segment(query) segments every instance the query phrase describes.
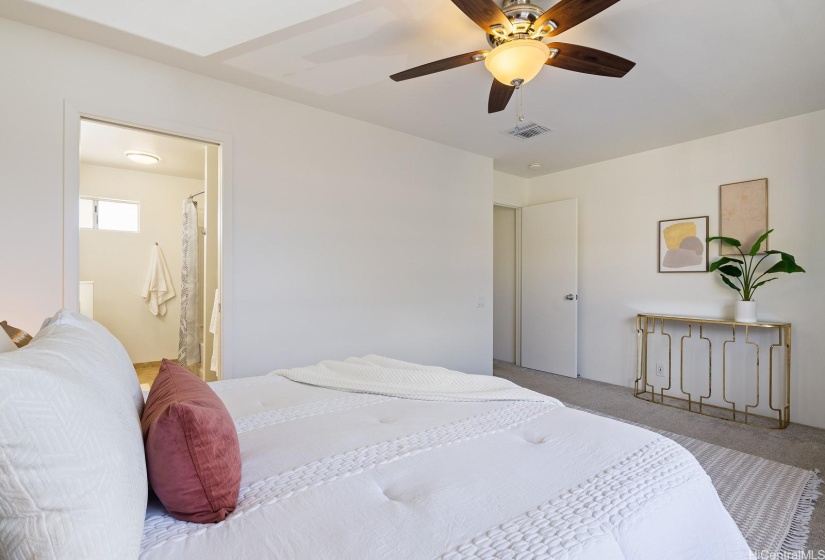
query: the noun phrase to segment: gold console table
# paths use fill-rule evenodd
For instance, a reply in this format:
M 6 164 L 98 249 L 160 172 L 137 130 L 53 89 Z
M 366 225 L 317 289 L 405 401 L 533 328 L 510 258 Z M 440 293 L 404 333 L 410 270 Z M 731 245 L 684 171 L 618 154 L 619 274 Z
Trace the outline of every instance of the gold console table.
M 791 324 L 782 322 L 743 323 L 734 321 L 691 317 L 639 314 L 636 319 L 637 339 L 637 374 L 633 393 L 637 398 L 727 420 L 777 429 L 785 429 L 790 422 Z M 729 386 L 735 379 L 729 378 L 732 367 L 728 362 L 727 355 L 728 344 L 736 344 L 738 336 L 749 347 L 755 347 L 755 370 L 750 378 L 739 382 L 753 382 L 756 397 L 738 403 L 729 393 Z M 700 341 L 707 344 L 707 379 L 700 373 L 701 392 L 685 390 L 685 339 Z M 760 403 L 760 344 L 751 338 L 763 339 L 770 338 L 763 346 L 771 345 L 768 354 L 767 402 Z M 649 377 L 649 339 L 651 335 L 661 336 L 666 343 L 667 357 L 654 365 L 654 375 Z M 720 381 L 714 379 L 713 338 L 722 340 Z M 679 338 L 678 355 L 678 387 L 673 388 L 674 339 L 681 333 L 685 333 Z M 713 390 L 721 385 L 721 399 L 713 396 Z M 659 348 L 659 356 L 664 356 L 663 349 Z

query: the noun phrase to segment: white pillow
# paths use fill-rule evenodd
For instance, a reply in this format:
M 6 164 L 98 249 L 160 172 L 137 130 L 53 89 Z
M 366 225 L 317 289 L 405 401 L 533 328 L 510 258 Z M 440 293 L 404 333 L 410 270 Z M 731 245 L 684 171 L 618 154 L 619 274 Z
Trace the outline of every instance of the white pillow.
M 95 352 L 100 361 L 109 373 L 105 374 L 106 383 L 116 383 L 132 400 L 140 418 L 145 403 L 139 381 L 131 359 L 123 346 L 103 325 L 81 314 L 61 309 L 56 315 L 45 320 L 41 327 L 41 333 L 49 326 L 60 325 L 70 325 L 84 330 L 89 333 L 89 349 Z M 90 343 L 99 341 L 104 342 L 96 346 Z
M 0 353 L 8 352 L 13 350 L 17 350 L 17 346 L 2 328 L 0 328 Z
M 117 340 L 103 327 L 79 315 L 62 311 L 45 324 L 29 345 L 17 351 L 0 354 L 0 550 L 2 559 L 133 559 L 138 557 L 147 502 L 147 481 L 140 418 L 142 398 L 137 379 L 126 352 Z

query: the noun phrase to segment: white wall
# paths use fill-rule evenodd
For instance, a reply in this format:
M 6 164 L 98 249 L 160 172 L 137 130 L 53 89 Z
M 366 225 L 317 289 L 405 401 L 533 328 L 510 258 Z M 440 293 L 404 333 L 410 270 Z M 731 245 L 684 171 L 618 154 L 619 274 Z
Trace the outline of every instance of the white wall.
M 7 232 L 0 253 L 3 268 L 0 302 L 3 317 L 32 331 L 62 304 L 63 107 L 65 98 L 89 106 L 113 107 L 233 136 L 233 269 L 229 271 L 233 314 L 234 366 L 223 377 L 237 377 L 371 352 L 488 375 L 492 368 L 492 306 L 477 307 L 478 298 L 492 299 L 492 225 L 493 173 L 490 159 L 204 77 L 7 20 L 0 20 L 0 73 L 3 77 L 0 144 L 0 221 Z
M 494 272 L 494 297 L 493 312 L 494 318 L 493 357 L 498 360 L 514 363 L 516 356 L 515 346 L 516 316 L 516 210 L 512 208 L 494 206 L 494 245 L 493 250 Z
M 103 324 L 121 341 L 134 363 L 145 363 L 163 358 L 176 359 L 178 354 L 178 335 L 180 312 L 180 281 L 182 252 L 181 241 L 181 206 L 185 197 L 203 190 L 202 180 L 84 164 L 80 168 L 80 195 L 96 197 L 138 201 L 140 205 L 140 233 L 97 230 L 80 230 L 80 280 L 95 280 L 95 319 Z M 159 244 L 171 275 L 176 297 L 167 302 L 167 314 L 161 317 L 152 315 L 141 295 L 154 243 Z
M 769 181 L 769 226 L 777 229 L 771 237 L 771 247 L 792 253 L 808 273 L 783 277 L 758 291 L 759 318 L 793 322 L 793 356 L 791 401 L 793 421 L 825 428 L 825 408 L 820 404 L 825 390 L 822 337 L 825 333 L 825 298 L 821 293 L 825 271 L 825 231 L 822 226 L 825 201 L 825 112 L 819 112 L 537 178 L 529 182 L 529 204 L 578 198 L 580 211 L 579 228 L 579 369 L 581 376 L 630 387 L 635 375 L 634 317 L 639 311 L 730 318 L 736 294 L 721 283 L 717 274 L 657 274 L 657 226 L 658 220 L 709 215 L 711 236 L 718 233 L 719 184 L 766 177 Z M 711 257 L 719 253 L 715 244 L 711 246 Z
M 501 205 L 513 207 L 521 207 L 526 204 L 528 195 L 528 180 L 520 177 L 497 171 L 493 173 L 494 189 L 494 202 Z

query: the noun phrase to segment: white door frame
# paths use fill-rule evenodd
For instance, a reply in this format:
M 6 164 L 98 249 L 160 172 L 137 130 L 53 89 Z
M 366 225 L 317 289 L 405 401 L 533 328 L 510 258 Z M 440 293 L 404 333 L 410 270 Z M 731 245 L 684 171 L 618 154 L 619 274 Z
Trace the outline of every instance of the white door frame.
M 177 136 L 218 145 L 220 162 L 218 204 L 219 269 L 218 273 L 221 290 L 221 346 L 221 378 L 231 378 L 234 374 L 233 336 L 232 271 L 232 138 L 230 134 L 126 110 L 66 99 L 64 103 L 64 185 L 63 208 L 63 279 L 62 306 L 77 312 L 79 304 L 79 214 L 80 181 L 79 172 L 80 150 L 80 127 L 82 118 Z
M 522 312 L 521 291 L 521 261 L 522 257 L 521 253 L 522 233 L 522 207 L 510 204 L 494 202 L 493 206 L 515 209 L 515 237 L 516 241 L 515 252 L 515 284 L 516 290 L 514 303 L 515 307 L 515 366 L 521 366 L 521 316 Z

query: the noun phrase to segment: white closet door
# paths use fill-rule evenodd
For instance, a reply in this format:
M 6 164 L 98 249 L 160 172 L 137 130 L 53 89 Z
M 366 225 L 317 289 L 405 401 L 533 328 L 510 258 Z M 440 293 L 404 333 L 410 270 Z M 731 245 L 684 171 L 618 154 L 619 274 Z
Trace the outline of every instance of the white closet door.
M 527 368 L 573 377 L 577 377 L 577 199 L 531 206 L 522 208 L 522 296 L 521 365 Z

